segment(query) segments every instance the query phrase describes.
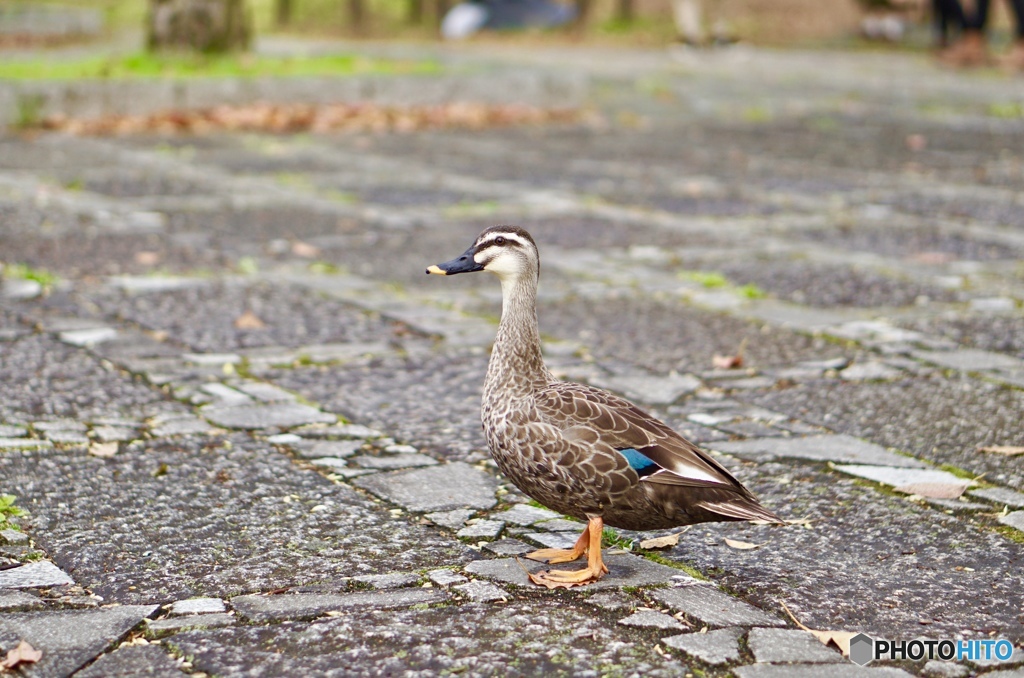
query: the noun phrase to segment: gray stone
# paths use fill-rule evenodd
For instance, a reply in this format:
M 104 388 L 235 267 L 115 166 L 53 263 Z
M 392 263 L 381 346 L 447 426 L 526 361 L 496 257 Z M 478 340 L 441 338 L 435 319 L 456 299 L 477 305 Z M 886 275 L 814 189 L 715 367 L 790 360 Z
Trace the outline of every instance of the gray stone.
M 921 484 L 962 485 L 969 482 L 950 473 L 936 469 L 896 468 L 885 466 L 861 465 L 836 465 L 835 469 L 845 473 L 896 487 Z
M 318 440 L 309 445 L 309 441 L 305 441 L 301 444 L 292 446 L 301 457 L 308 458 L 326 457 L 347 458 L 359 451 L 365 443 L 361 440 Z
M 219 613 L 226 611 L 224 601 L 219 598 L 207 598 L 195 598 L 176 601 L 171 607 L 167 613 L 171 616 L 176 616 L 192 614 Z
M 429 571 L 427 575 L 431 582 L 438 586 L 447 587 L 456 584 L 461 584 L 467 582 L 467 578 L 448 569 L 439 569 Z
M 191 629 L 217 628 L 235 625 L 237 621 L 236 616 L 228 613 L 211 613 L 174 617 L 153 621 L 147 621 L 146 635 L 151 638 L 160 638 Z
M 927 678 L 966 678 L 970 673 L 970 669 L 962 665 L 950 662 L 938 660 L 928 660 L 922 669 L 921 674 Z
M 646 628 L 652 628 L 668 630 L 680 630 L 686 628 L 678 620 L 664 613 L 652 610 L 639 610 L 622 619 L 618 620 L 618 624 L 626 626 Z
M 180 678 L 184 675 L 180 667 L 181 662 L 157 644 L 137 645 L 123 647 L 113 652 L 102 656 L 92 664 L 75 674 L 75 678 L 101 678 L 147 676 L 157 676 L 163 678 Z
M 74 585 L 74 581 L 64 572 L 50 561 L 42 561 L 32 562 L 7 570 L 0 570 L 0 588 L 30 588 Z
M 571 533 L 561 532 L 536 532 L 534 533 L 527 533 L 522 536 L 547 548 L 569 549 L 574 546 L 578 536 Z
M 691 375 L 670 374 L 664 377 L 659 377 L 643 375 L 623 375 L 594 380 L 594 385 L 621 393 L 628 398 L 652 405 L 670 405 L 683 395 L 694 392 L 703 385 L 700 380 Z
M 226 385 L 221 383 L 208 383 L 200 387 L 201 391 L 214 397 L 217 401 L 215 405 L 217 407 L 239 406 L 252 404 L 253 400 L 250 396 Z
M 1013 298 L 1007 297 L 991 297 L 987 298 L 977 298 L 969 300 L 969 308 L 973 311 L 992 313 L 1000 313 L 1011 312 L 1016 309 L 1016 302 Z
M 116 329 L 107 327 L 100 327 L 96 328 L 60 332 L 59 337 L 60 341 L 78 347 L 89 347 L 110 341 L 116 338 L 118 334 Z
M 43 293 L 43 285 L 36 280 L 16 278 L 10 278 L 2 281 L 0 288 L 4 297 L 17 300 L 33 299 Z
M 420 579 L 419 575 L 415 573 L 388 573 L 390 574 L 366 575 L 353 577 L 354 581 L 369 585 L 378 590 L 382 590 L 402 588 L 412 586 L 418 583 Z
M 87 431 L 87 425 L 79 421 L 70 419 L 60 419 L 62 420 L 44 421 L 33 422 L 32 427 L 37 431 L 43 432 L 70 431 L 79 432 L 83 433 Z
M 895 454 L 878 445 L 844 434 L 788 438 L 768 438 L 734 441 L 715 442 L 710 444 L 712 448 L 721 452 L 758 461 L 770 460 L 776 458 L 793 458 L 817 461 L 825 461 L 905 467 L 906 468 L 926 468 L 925 464 L 917 460 Z
M 82 445 L 87 444 L 91 441 L 85 433 L 74 431 L 58 430 L 45 433 L 47 439 L 56 444 L 75 444 Z
M 487 538 L 494 539 L 498 537 L 504 529 L 505 523 L 501 521 L 491 520 L 480 520 L 459 530 L 455 535 L 461 538 Z
M 360 425 L 354 424 L 342 424 L 331 426 L 304 426 L 296 429 L 296 433 L 310 437 L 330 438 L 332 437 L 354 439 L 370 439 L 383 437 L 383 433 L 375 429 Z
M 9 612 L 30 610 L 42 608 L 44 604 L 42 600 L 36 596 L 26 592 L 21 591 L 0 589 L 0 612 Z
M 508 600 L 509 594 L 501 588 L 491 582 L 483 581 L 471 581 L 467 583 L 455 586 L 454 589 L 464 596 L 475 602 L 491 602 L 499 600 Z
M 483 547 L 485 550 L 500 556 L 513 556 L 527 554 L 536 548 L 516 539 L 507 538 L 487 543 Z
M 0 424 L 0 438 L 18 438 L 27 435 L 27 428 L 22 426 L 8 425 Z
M 1015 670 L 1012 669 L 1008 670 L 997 670 L 983 674 L 984 678 L 1024 678 L 1024 669 L 1017 669 Z
M 214 429 L 205 421 L 192 415 L 185 415 L 161 419 L 158 421 L 155 420 L 151 428 L 151 434 L 156 437 L 195 434 L 203 434 L 211 432 Z
M 662 642 L 668 647 L 678 650 L 707 664 L 718 665 L 736 661 L 740 656 L 739 646 L 738 642 L 747 629 L 733 627 L 720 629 L 703 633 L 687 633 L 663 638 Z
M 581 533 L 586 526 L 585 523 L 578 522 L 565 519 L 556 519 L 541 522 L 534 525 L 534 527 L 553 532 L 570 532 L 576 534 Z
M 380 456 L 362 455 L 352 458 L 353 463 L 361 467 L 382 470 L 430 466 L 438 464 L 437 460 L 425 455 L 417 453 L 410 454 L 406 453 L 392 456 Z
M 435 589 L 412 588 L 378 593 L 322 594 L 248 595 L 231 598 L 231 605 L 240 615 L 254 622 L 264 622 L 282 620 L 304 620 L 316 618 L 330 611 L 365 608 L 388 609 L 443 602 L 447 599 L 446 594 Z
M 498 484 L 494 477 L 464 462 L 457 462 L 412 470 L 378 474 L 357 479 L 353 483 L 410 511 L 429 512 L 450 510 L 458 508 L 489 509 L 497 503 L 494 493 Z
M 600 581 L 588 585 L 587 589 L 592 591 L 634 586 L 647 586 L 668 583 L 677 570 L 630 554 L 619 553 L 617 554 L 606 554 L 603 560 L 609 571 Z M 524 558 L 506 558 L 500 559 L 474 561 L 465 566 L 465 571 L 471 574 L 523 587 L 536 587 L 528 578 L 527 571 L 532 573 L 553 567 L 549 565 Z M 583 569 L 583 559 L 575 563 L 556 564 L 553 568 L 570 570 Z
M 528 504 L 517 504 L 507 510 L 490 516 L 493 520 L 498 520 L 515 525 L 526 526 L 542 521 L 560 518 L 560 514 L 549 509 L 532 506 Z
M 726 380 L 720 381 L 715 384 L 721 388 L 737 390 L 745 390 L 764 389 L 773 387 L 777 381 L 774 378 L 762 376 L 756 376 L 747 378 Z
M 53 447 L 53 443 L 47 440 L 24 438 L 0 438 L 0 449 L 43 449 Z
M 210 366 L 235 365 L 240 364 L 243 360 L 242 356 L 235 353 L 184 353 L 181 358 L 192 364 Z
M 300 436 L 293 433 L 286 433 L 284 434 L 279 434 L 267 437 L 267 442 L 277 445 L 289 446 L 290 447 L 302 443 L 305 439 Z
M 832 665 L 826 669 L 819 664 L 757 664 L 739 667 L 732 670 L 734 675 L 738 678 L 892 678 L 912 678 L 912 675 L 900 669 L 892 667 L 864 667 L 849 663 Z
M 838 663 L 843 661 L 843 655 L 828 648 L 810 633 L 799 629 L 761 628 L 753 628 L 748 635 L 747 643 L 757 662 L 772 663 Z
M 17 545 L 27 545 L 29 542 L 29 536 L 23 532 L 9 528 L 0 530 L 0 544 Z
M 856 363 L 838 373 L 841 379 L 849 381 L 865 381 L 893 379 L 903 375 L 902 371 L 889 366 L 883 363 L 874 361 L 870 361 L 865 363 Z
M 1007 370 L 1024 369 L 1024 361 L 1004 354 L 978 349 L 968 349 L 962 348 L 954 351 L 915 351 L 911 354 L 916 358 L 946 368 L 969 372 L 995 370 Z
M 1007 525 L 1023 532 L 1024 532 L 1024 511 L 1015 511 L 1003 516 L 999 516 L 998 521 L 1003 524 Z
M 127 605 L 93 610 L 75 610 L 17 613 L 0 616 L 0 648 L 9 649 L 22 639 L 43 653 L 41 660 L 23 673 L 33 676 L 68 676 L 119 641 L 145 618 L 151 616 L 159 607 L 155 605 Z
M 239 429 L 258 429 L 274 427 L 288 428 L 311 423 L 332 423 L 338 418 L 334 415 L 326 413 L 310 406 L 297 403 L 243 405 L 224 407 L 216 405 L 209 405 L 201 408 L 200 413 L 212 423 L 220 427 Z
M 340 472 L 344 473 L 350 471 L 357 471 L 355 475 L 361 475 L 367 473 L 371 473 L 374 471 L 366 470 L 360 471 L 348 468 L 348 460 L 336 457 L 319 457 L 308 460 L 315 465 L 330 468 L 335 472 Z
M 678 612 L 682 612 L 702 623 L 714 627 L 745 626 L 758 626 L 781 627 L 786 625 L 782 620 L 727 594 L 712 586 L 703 584 L 651 591 L 651 597 Z
M 293 402 L 297 399 L 295 395 L 285 390 L 271 384 L 263 382 L 248 381 L 234 385 L 236 389 L 260 401 L 268 403 L 281 402 Z
M 127 442 L 138 438 L 138 430 L 134 428 L 121 427 L 104 425 L 94 427 L 91 432 L 94 439 L 101 443 L 110 442 Z
M 416 455 L 419 451 L 414 446 L 402 444 L 391 444 L 385 446 L 383 450 L 385 453 L 392 454 L 399 454 Z
M 471 518 L 476 511 L 469 509 L 457 509 L 449 511 L 428 513 L 424 517 L 432 522 L 443 527 L 455 530 L 461 529 L 467 520 Z
M 637 603 L 636 599 L 620 591 L 605 591 L 591 596 L 584 599 L 584 602 L 606 610 L 616 612 L 627 611 L 631 611 L 636 607 Z
M 992 509 L 991 505 L 974 502 L 965 501 L 963 497 L 956 499 L 943 499 L 939 498 L 923 497 L 924 501 L 929 504 L 945 510 L 962 511 L 988 511 Z
M 967 494 L 1002 505 L 1014 508 L 1024 508 L 1024 493 L 1014 491 L 1006 488 L 998 487 L 990 487 L 988 488 L 983 488 L 968 490 Z

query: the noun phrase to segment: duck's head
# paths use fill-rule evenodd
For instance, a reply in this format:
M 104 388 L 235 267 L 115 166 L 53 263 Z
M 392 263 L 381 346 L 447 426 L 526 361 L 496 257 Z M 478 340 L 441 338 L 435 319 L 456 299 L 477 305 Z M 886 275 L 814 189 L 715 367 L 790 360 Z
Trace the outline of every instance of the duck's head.
M 479 235 L 471 247 L 458 257 L 452 260 L 428 267 L 425 273 L 439 275 L 450 275 L 479 271 L 488 271 L 498 276 L 503 282 L 518 279 L 530 274 L 534 276 L 539 275 L 539 255 L 537 246 L 531 235 L 523 229 L 515 226 L 502 225 L 488 228 Z

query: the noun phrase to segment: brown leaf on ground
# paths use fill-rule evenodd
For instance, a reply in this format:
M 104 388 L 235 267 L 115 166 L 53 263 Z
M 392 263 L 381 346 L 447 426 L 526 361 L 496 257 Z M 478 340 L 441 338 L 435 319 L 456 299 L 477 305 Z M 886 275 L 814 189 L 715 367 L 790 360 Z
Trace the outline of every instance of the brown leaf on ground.
M 977 451 L 984 453 L 990 453 L 1011 456 L 1024 455 L 1024 446 L 1004 446 L 999 445 L 995 446 L 987 446 L 979 447 Z
M 312 259 L 320 255 L 320 249 L 313 245 L 300 241 L 296 241 L 291 246 L 291 251 L 295 256 Z
M 660 537 L 643 540 L 639 543 L 640 548 L 647 549 L 659 549 L 672 547 L 677 545 L 682 532 L 672 534 Z
M 712 364 L 714 369 L 736 369 L 742 367 L 744 363 L 744 359 L 742 355 L 734 355 L 730 356 L 717 354 L 714 354 L 712 358 Z
M 234 327 L 238 329 L 260 329 L 265 328 L 265 324 L 256 314 L 251 311 L 247 311 L 236 318 L 234 322 Z
M 169 134 L 200 134 L 218 132 L 261 132 L 286 133 L 308 131 L 317 133 L 330 132 L 394 132 L 405 133 L 428 129 L 458 128 L 479 129 L 496 127 L 580 121 L 581 112 L 570 109 L 544 109 L 514 104 L 455 103 L 427 106 L 389 106 L 367 103 L 299 104 L 273 104 L 258 102 L 252 104 L 232 106 L 224 105 L 206 109 L 186 110 L 169 110 L 141 116 L 113 115 L 90 119 L 72 119 L 65 116 L 52 116 L 42 121 L 41 128 L 81 135 L 125 135 L 150 133 Z
M 540 577 L 540 576 L 531 573 L 527 577 L 535 584 L 540 585 L 550 589 L 566 588 L 566 589 L 578 586 L 582 586 L 590 582 L 557 582 L 544 579 Z
M 102 458 L 112 458 L 118 451 L 118 442 L 101 443 L 95 442 L 90 445 L 89 450 L 90 455 Z
M 160 256 L 158 252 L 150 251 L 139 251 L 135 253 L 134 258 L 135 263 L 145 266 L 153 266 L 160 262 Z
M 894 487 L 895 491 L 927 498 L 944 499 L 954 499 L 959 498 L 972 483 L 966 480 L 961 483 L 917 483 Z
M 0 663 L 0 667 L 7 669 L 13 669 L 23 664 L 29 664 L 38 662 L 42 657 L 42 652 L 32 647 L 28 642 L 21 640 L 16 647 L 8 651 L 7 656 L 4 662 Z
M 765 544 L 756 544 L 748 542 L 724 538 L 724 543 L 731 548 L 739 550 L 750 550 L 758 548 Z
M 820 631 L 811 629 L 800 622 L 789 609 L 785 602 L 780 601 L 782 607 L 787 614 L 791 619 L 799 628 L 812 634 L 821 642 L 827 646 L 831 644 L 840 650 L 844 657 L 849 657 L 850 645 L 850 639 L 858 633 L 853 632 L 841 631 Z

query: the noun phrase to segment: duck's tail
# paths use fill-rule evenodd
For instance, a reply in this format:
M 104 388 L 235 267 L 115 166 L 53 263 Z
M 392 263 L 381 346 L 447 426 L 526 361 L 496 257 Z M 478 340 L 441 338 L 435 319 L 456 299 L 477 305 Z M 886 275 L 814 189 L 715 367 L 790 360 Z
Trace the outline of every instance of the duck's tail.
M 729 519 L 740 520 L 763 520 L 773 524 L 785 525 L 785 521 L 764 507 L 753 497 L 739 497 L 726 501 L 719 501 L 715 502 L 707 501 L 698 502 L 697 506 Z

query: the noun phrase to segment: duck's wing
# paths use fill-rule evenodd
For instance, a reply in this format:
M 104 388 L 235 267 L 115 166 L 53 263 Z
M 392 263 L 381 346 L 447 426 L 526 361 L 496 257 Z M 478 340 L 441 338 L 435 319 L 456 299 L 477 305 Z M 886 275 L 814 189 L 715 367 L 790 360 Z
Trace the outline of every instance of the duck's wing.
M 720 487 L 749 493 L 721 464 L 665 424 L 624 399 L 603 390 L 570 382 L 554 382 L 535 394 L 535 404 L 546 422 L 562 430 L 573 429 L 572 435 L 579 437 L 581 431 L 623 454 L 645 482 L 696 487 Z

